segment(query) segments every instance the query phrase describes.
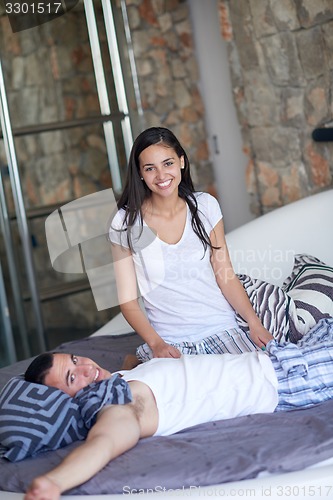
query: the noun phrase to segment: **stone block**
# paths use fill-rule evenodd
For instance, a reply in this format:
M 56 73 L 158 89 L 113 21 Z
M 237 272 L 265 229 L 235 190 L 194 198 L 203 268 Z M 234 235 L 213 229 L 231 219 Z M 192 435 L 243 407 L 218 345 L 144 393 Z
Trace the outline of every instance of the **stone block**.
M 183 116 L 181 112 L 178 110 L 172 109 L 171 111 L 166 117 L 164 122 L 166 127 L 171 128 L 172 128 L 177 124 L 180 122 L 182 116 Z
M 257 178 L 255 170 L 254 163 L 252 159 L 249 159 L 248 163 L 247 163 L 245 175 L 247 192 L 250 194 L 253 194 L 257 192 Z
M 147 76 L 153 74 L 153 65 L 151 60 L 147 58 L 145 59 L 141 59 L 137 60 L 136 66 L 138 74 L 138 75 L 143 76 Z
M 280 90 L 272 85 L 267 75 L 263 72 L 257 72 L 251 71 L 244 75 L 244 96 L 246 103 L 246 107 L 247 121 L 250 126 L 262 126 L 266 125 L 270 126 L 279 122 L 280 94 Z
M 256 161 L 257 168 L 258 174 L 258 179 L 261 185 L 262 186 L 266 188 L 269 187 L 274 187 L 278 186 L 279 180 L 279 176 L 275 168 L 275 166 L 266 162 L 258 161 Z
M 280 191 L 278 187 L 274 186 L 275 187 L 268 187 L 263 190 L 261 196 L 261 201 L 262 205 L 266 208 L 266 212 L 267 212 L 267 208 L 273 209 L 274 208 L 278 208 L 282 204 L 281 202 Z
M 163 34 L 167 32 L 172 30 L 173 25 L 172 21 L 172 17 L 170 13 L 168 12 L 159 16 L 158 19 L 160 30 Z
M 301 26 L 307 28 L 312 26 L 318 24 L 331 20 L 333 18 L 332 5 L 331 0 L 294 0 L 297 8 L 297 14 L 301 24 Z
M 67 178 L 60 181 L 51 190 L 49 185 L 42 185 L 40 189 L 42 199 L 44 204 L 48 205 L 49 204 L 55 204 L 70 199 L 72 195 L 71 180 Z
M 153 5 L 151 0 L 142 0 L 138 7 L 139 9 L 139 13 L 141 20 L 143 20 L 149 25 L 157 27 L 158 25 L 156 14 L 153 8 Z
M 173 59 L 171 62 L 171 67 L 172 75 L 174 79 L 182 79 L 187 76 L 186 68 L 182 61 L 178 59 Z
M 286 159 L 286 154 L 288 154 L 288 161 L 298 161 L 302 156 L 300 140 L 300 132 L 296 129 L 289 127 L 275 126 L 277 127 L 255 127 L 250 130 L 251 143 L 254 150 L 257 161 L 267 162 L 278 168 L 279 163 L 285 164 Z
M 166 96 L 162 97 L 159 96 L 159 97 L 156 102 L 155 108 L 155 112 L 160 116 L 163 121 L 164 117 L 168 115 L 173 106 L 172 101 L 169 95 Z M 159 90 L 158 86 L 156 92 L 158 96 L 158 94 Z
M 308 164 L 310 171 L 311 179 L 314 186 L 318 188 L 324 188 L 329 186 L 332 182 L 332 174 L 330 168 L 329 160 L 326 155 L 325 147 L 321 144 L 315 144 L 309 142 L 305 148 L 304 154 L 305 160 Z
M 304 88 L 296 88 L 288 87 L 281 90 L 281 98 L 280 119 L 281 123 L 287 126 L 300 127 L 304 126 L 304 92 Z
M 298 56 L 296 42 L 292 34 L 288 32 L 280 33 L 265 38 L 263 45 L 263 50 L 265 57 L 267 67 L 267 71 L 271 78 L 273 84 L 278 85 L 292 85 L 297 86 L 304 85 L 305 82 L 301 65 Z
M 25 87 L 19 92 L 14 92 L 7 96 L 8 100 L 9 107 L 11 115 L 12 124 L 12 128 L 25 126 L 39 124 L 39 89 L 35 87 Z
M 333 69 L 333 21 L 332 21 L 321 26 L 323 38 L 325 46 L 325 51 L 326 61 L 328 62 L 329 68 L 329 69 Z
M 170 12 L 172 16 L 173 23 L 177 23 L 185 20 L 189 21 L 189 9 L 187 5 L 187 3 L 182 0 L 166 0 L 166 6 L 165 8 L 166 12 Z M 167 4 L 169 4 L 169 8 Z
M 269 0 L 250 0 L 250 6 L 254 28 L 257 38 L 260 38 L 277 32 L 277 29 L 275 25 L 273 13 L 271 7 Z
M 299 29 L 300 25 L 297 14 L 296 6 L 294 0 L 271 0 L 270 4 L 274 19 L 275 24 L 279 31 L 294 30 Z
M 229 5 L 230 17 L 233 28 L 234 39 L 236 43 L 238 51 L 240 64 L 243 71 L 258 68 L 259 64 L 257 52 L 256 51 L 254 30 L 249 2 L 245 2 L 241 0 L 233 0 Z
M 12 77 L 12 88 L 16 89 L 16 90 L 21 88 L 24 85 L 25 81 L 25 62 L 23 57 L 19 56 L 13 58 L 12 63 L 12 73 L 11 71 Z
M 192 104 L 192 100 L 191 95 L 188 89 L 183 80 L 178 80 L 174 82 L 173 87 L 173 93 L 176 106 L 180 108 L 184 108 L 189 106 Z
M 84 176 L 92 181 L 96 182 L 105 168 L 108 164 L 108 160 L 106 154 L 98 149 L 89 147 L 84 150 L 82 149 L 80 159 L 80 174 Z
M 21 32 L 19 38 L 16 33 L 10 37 L 9 42 L 11 46 L 12 50 L 19 50 L 22 55 L 26 56 L 37 50 L 40 46 L 40 38 L 37 33 L 35 29 L 25 30 Z M 12 46 L 11 41 L 14 41 Z M 19 46 L 22 48 L 18 49 L 18 47 Z
M 287 172 L 282 173 L 281 178 L 281 192 L 283 204 L 287 204 L 298 200 L 304 196 L 304 192 L 302 178 L 306 177 L 305 176 L 305 169 L 303 163 L 298 164 L 294 163 L 289 167 Z
M 329 103 L 328 99 L 329 97 L 329 91 L 326 84 L 325 80 L 322 78 L 318 79 L 318 80 L 311 82 L 305 92 L 304 108 L 304 112 L 306 119 L 307 123 L 312 127 L 316 127 L 322 123 L 329 120 L 330 116 Z
M 37 52 L 30 53 L 25 59 L 25 82 L 26 86 L 39 86 L 41 77 L 40 73 L 41 69 L 41 62 L 45 57 L 45 52 L 41 59 Z M 45 65 L 45 60 L 44 63 Z
M 296 39 L 301 65 L 306 79 L 309 80 L 324 74 L 326 71 L 325 49 L 321 29 L 320 27 L 314 27 L 314 28 L 296 33 Z
M 180 115 L 181 113 L 182 120 L 189 123 L 196 123 L 200 118 L 200 117 L 197 111 L 191 106 L 188 107 L 183 109 L 182 109 Z
M 69 174 L 65 155 L 57 153 L 46 157 L 41 155 L 33 161 L 33 168 L 29 169 L 33 174 L 35 180 L 36 186 L 38 186 L 40 194 L 41 204 L 47 204 L 58 203 L 64 200 L 70 199 L 72 195 L 71 190 L 71 179 Z M 44 182 L 46 178 L 48 182 Z
M 186 69 L 187 74 L 190 81 L 194 82 L 198 82 L 199 80 L 199 70 L 197 62 L 195 58 L 191 57 L 185 61 L 185 64 L 183 63 Z
M 148 31 L 139 31 L 137 30 L 132 33 L 133 47 L 134 53 L 136 57 L 146 56 L 145 55 L 148 51 L 150 48 L 150 35 Z
M 180 42 L 179 38 L 175 32 L 173 31 L 167 33 L 167 38 L 166 40 L 168 49 L 173 52 L 177 53 L 180 46 Z

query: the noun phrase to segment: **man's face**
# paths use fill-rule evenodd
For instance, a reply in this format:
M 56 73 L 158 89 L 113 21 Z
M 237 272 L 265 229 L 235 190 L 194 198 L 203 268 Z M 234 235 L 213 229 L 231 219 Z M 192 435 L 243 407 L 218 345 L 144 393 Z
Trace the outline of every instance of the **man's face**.
M 106 379 L 112 376 L 110 372 L 98 366 L 95 362 L 88 358 L 77 356 L 70 354 L 56 353 L 54 356 L 53 365 L 49 372 L 45 378 L 44 383 L 49 386 L 55 387 L 59 389 L 73 397 L 79 390 L 94 382 L 98 382 Z

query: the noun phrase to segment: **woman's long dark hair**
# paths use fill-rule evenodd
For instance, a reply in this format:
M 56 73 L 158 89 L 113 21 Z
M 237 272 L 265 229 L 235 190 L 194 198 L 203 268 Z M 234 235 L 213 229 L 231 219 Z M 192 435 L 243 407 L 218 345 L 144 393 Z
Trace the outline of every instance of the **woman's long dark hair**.
M 190 173 L 190 164 L 187 155 L 185 151 L 176 137 L 169 129 L 161 127 L 153 127 L 145 130 L 137 137 L 133 144 L 129 160 L 127 177 L 123 192 L 117 204 L 119 209 L 125 209 L 124 226 L 125 231 L 128 227 L 132 227 L 138 218 L 142 229 L 143 225 L 142 205 L 144 201 L 151 196 L 151 192 L 145 183 L 141 180 L 139 158 L 140 154 L 147 148 L 152 145 L 161 144 L 174 149 L 178 157 L 184 156 L 184 167 L 181 171 L 181 181 L 178 187 L 178 193 L 179 197 L 185 200 L 192 214 L 191 224 L 194 231 L 201 241 L 206 251 L 207 247 L 214 248 L 207 233 L 198 213 L 198 206 L 196 198 L 193 193 L 195 192 Z M 127 231 L 127 239 L 129 247 L 133 252 L 133 247 L 130 236 L 131 231 Z

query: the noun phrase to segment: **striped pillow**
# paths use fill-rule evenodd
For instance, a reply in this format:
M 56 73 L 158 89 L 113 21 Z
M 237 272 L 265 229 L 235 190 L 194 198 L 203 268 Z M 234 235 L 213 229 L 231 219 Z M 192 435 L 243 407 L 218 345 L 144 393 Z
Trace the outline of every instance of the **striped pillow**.
M 15 462 L 43 451 L 54 450 L 79 440 L 83 440 L 94 423 L 98 412 L 106 404 L 124 404 L 131 401 L 131 393 L 127 382 L 122 379 L 119 375 L 115 374 L 109 379 L 90 385 L 78 392 L 74 398 L 55 388 L 24 381 L 23 377 L 15 377 L 11 379 L 0 393 L 0 456 L 6 458 L 10 461 Z
M 299 254 L 295 256 L 294 267 L 290 277 L 284 283 L 283 288 L 290 299 L 289 308 L 289 318 L 290 340 L 295 343 L 306 334 L 320 319 L 333 317 L 333 268 L 325 264 L 316 258 L 305 254 Z
M 282 342 L 288 339 L 289 326 L 288 313 L 288 306 L 289 298 L 285 291 L 279 286 L 245 275 L 237 275 L 244 288 L 255 311 L 264 326 L 273 336 L 278 342 Z M 239 326 L 245 333 L 249 333 L 249 328 L 247 322 L 236 312 L 236 319 Z
M 88 431 L 85 427 L 80 412 L 79 405 L 69 396 L 60 390 L 43 385 L 27 382 L 21 377 L 15 377 L 10 380 L 1 393 L 0 398 L 0 455 L 11 461 L 19 461 L 40 451 L 53 450 L 66 445 L 76 440 L 81 440 L 85 438 Z

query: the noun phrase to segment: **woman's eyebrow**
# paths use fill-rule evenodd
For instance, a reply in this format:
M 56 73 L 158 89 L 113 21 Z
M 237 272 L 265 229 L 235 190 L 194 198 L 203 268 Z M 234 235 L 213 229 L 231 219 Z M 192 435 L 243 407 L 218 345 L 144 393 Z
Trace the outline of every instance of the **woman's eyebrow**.
M 164 163 L 170 160 L 174 160 L 174 157 L 169 157 L 171 158 L 167 158 L 163 160 L 162 159 L 162 163 Z M 154 166 L 154 163 L 145 163 L 147 164 L 143 164 L 142 167 L 153 166 Z

